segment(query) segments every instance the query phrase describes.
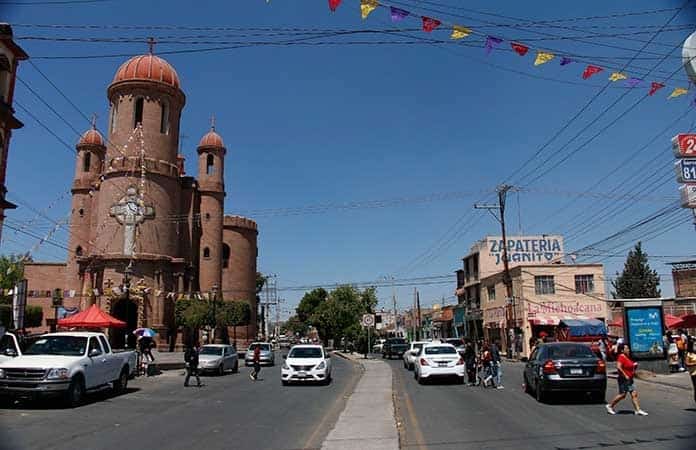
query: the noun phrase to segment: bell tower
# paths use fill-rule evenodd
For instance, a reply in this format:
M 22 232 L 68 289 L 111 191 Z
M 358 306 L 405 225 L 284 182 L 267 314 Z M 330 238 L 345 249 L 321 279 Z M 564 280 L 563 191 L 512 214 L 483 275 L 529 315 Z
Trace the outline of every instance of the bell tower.
M 223 234 L 223 221 L 225 192 L 224 181 L 224 159 L 226 151 L 222 138 L 215 130 L 214 116 L 211 120 L 211 129 L 200 141 L 197 150 L 199 156 L 198 175 L 200 198 L 201 231 L 199 265 L 199 279 L 200 291 L 205 292 L 212 290 L 214 285 L 220 288 L 222 282 Z

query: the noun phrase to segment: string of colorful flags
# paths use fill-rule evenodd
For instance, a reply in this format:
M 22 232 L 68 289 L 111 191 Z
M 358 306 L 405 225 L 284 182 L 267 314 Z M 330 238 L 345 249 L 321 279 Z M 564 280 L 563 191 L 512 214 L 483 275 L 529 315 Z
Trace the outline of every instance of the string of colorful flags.
M 391 21 L 395 23 L 410 17 L 419 17 L 407 10 L 385 4 L 377 0 L 360 0 L 361 17 L 365 21 L 377 8 L 382 7 L 388 10 Z M 471 28 L 456 24 L 450 24 L 451 31 L 450 39 L 457 40 L 463 39 L 473 34 L 485 36 L 484 49 L 485 54 L 489 55 L 506 41 L 502 38 L 477 32 Z M 660 90 L 666 87 L 664 83 L 653 81 L 649 83 L 641 78 L 629 76 L 625 71 L 612 71 L 607 79 L 612 82 L 623 82 L 626 88 L 648 87 L 648 96 L 652 96 Z M 548 63 L 558 57 L 560 66 L 567 66 L 571 64 L 581 62 L 573 58 L 541 49 L 535 49 L 534 66 L 540 66 Z M 439 19 L 425 16 L 419 16 L 422 24 L 422 31 L 430 33 L 442 26 L 443 22 Z M 594 64 L 587 64 L 581 75 L 584 81 L 605 71 L 605 67 Z M 533 49 L 529 46 L 517 41 L 509 41 L 510 47 L 519 57 L 524 57 Z M 690 91 L 688 87 L 675 87 L 667 97 L 669 99 L 677 98 L 686 94 Z M 341 4 L 342 0 L 328 0 L 329 9 L 334 13 Z

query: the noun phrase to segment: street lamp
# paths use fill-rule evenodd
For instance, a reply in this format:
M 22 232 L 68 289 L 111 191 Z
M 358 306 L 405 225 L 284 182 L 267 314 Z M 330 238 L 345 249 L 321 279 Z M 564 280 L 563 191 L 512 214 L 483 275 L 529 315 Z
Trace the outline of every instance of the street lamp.
M 211 343 L 215 343 L 216 321 L 216 310 L 217 296 L 219 288 L 218 284 L 214 284 L 211 289 L 212 292 L 209 295 L 210 300 L 212 303 L 212 310 L 211 331 Z

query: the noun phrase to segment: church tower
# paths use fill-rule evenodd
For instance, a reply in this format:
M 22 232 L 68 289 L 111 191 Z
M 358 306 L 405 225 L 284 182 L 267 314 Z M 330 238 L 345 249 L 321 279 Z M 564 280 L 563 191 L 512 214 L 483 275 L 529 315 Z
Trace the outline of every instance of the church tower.
M 199 283 L 201 292 L 208 292 L 215 286 L 220 289 L 222 281 L 223 223 L 225 190 L 224 183 L 224 159 L 226 152 L 222 138 L 215 132 L 214 118 L 210 130 L 201 140 L 197 149 L 199 157 L 198 174 L 200 201 L 201 229 L 199 267 Z
M 66 285 L 72 289 L 82 293 L 82 280 L 83 274 L 79 273 L 78 263 L 80 259 L 94 253 L 94 249 L 91 243 L 91 231 L 94 226 L 94 217 L 96 201 L 96 192 L 98 192 L 100 175 L 103 167 L 106 149 L 102 135 L 97 130 L 94 120 L 92 128 L 84 133 L 76 146 L 77 153 L 74 179 L 71 190 L 72 196 L 69 248 Z

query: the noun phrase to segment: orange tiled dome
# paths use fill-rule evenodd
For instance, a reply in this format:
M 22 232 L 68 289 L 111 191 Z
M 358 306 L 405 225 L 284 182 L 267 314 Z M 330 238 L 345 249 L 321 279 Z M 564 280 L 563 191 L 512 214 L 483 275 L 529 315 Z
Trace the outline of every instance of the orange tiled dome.
M 98 130 L 92 128 L 84 133 L 79 140 L 78 145 L 91 145 L 104 146 L 104 140 L 102 136 Z
M 202 137 L 199 143 L 199 147 L 211 147 L 224 148 L 224 144 L 223 140 L 220 135 L 216 132 L 213 127 L 209 132 Z
M 174 68 L 165 60 L 152 54 L 147 54 L 134 57 L 122 64 L 117 71 L 112 82 L 131 80 L 149 80 L 163 83 L 176 88 L 180 88 L 180 83 L 178 75 Z

